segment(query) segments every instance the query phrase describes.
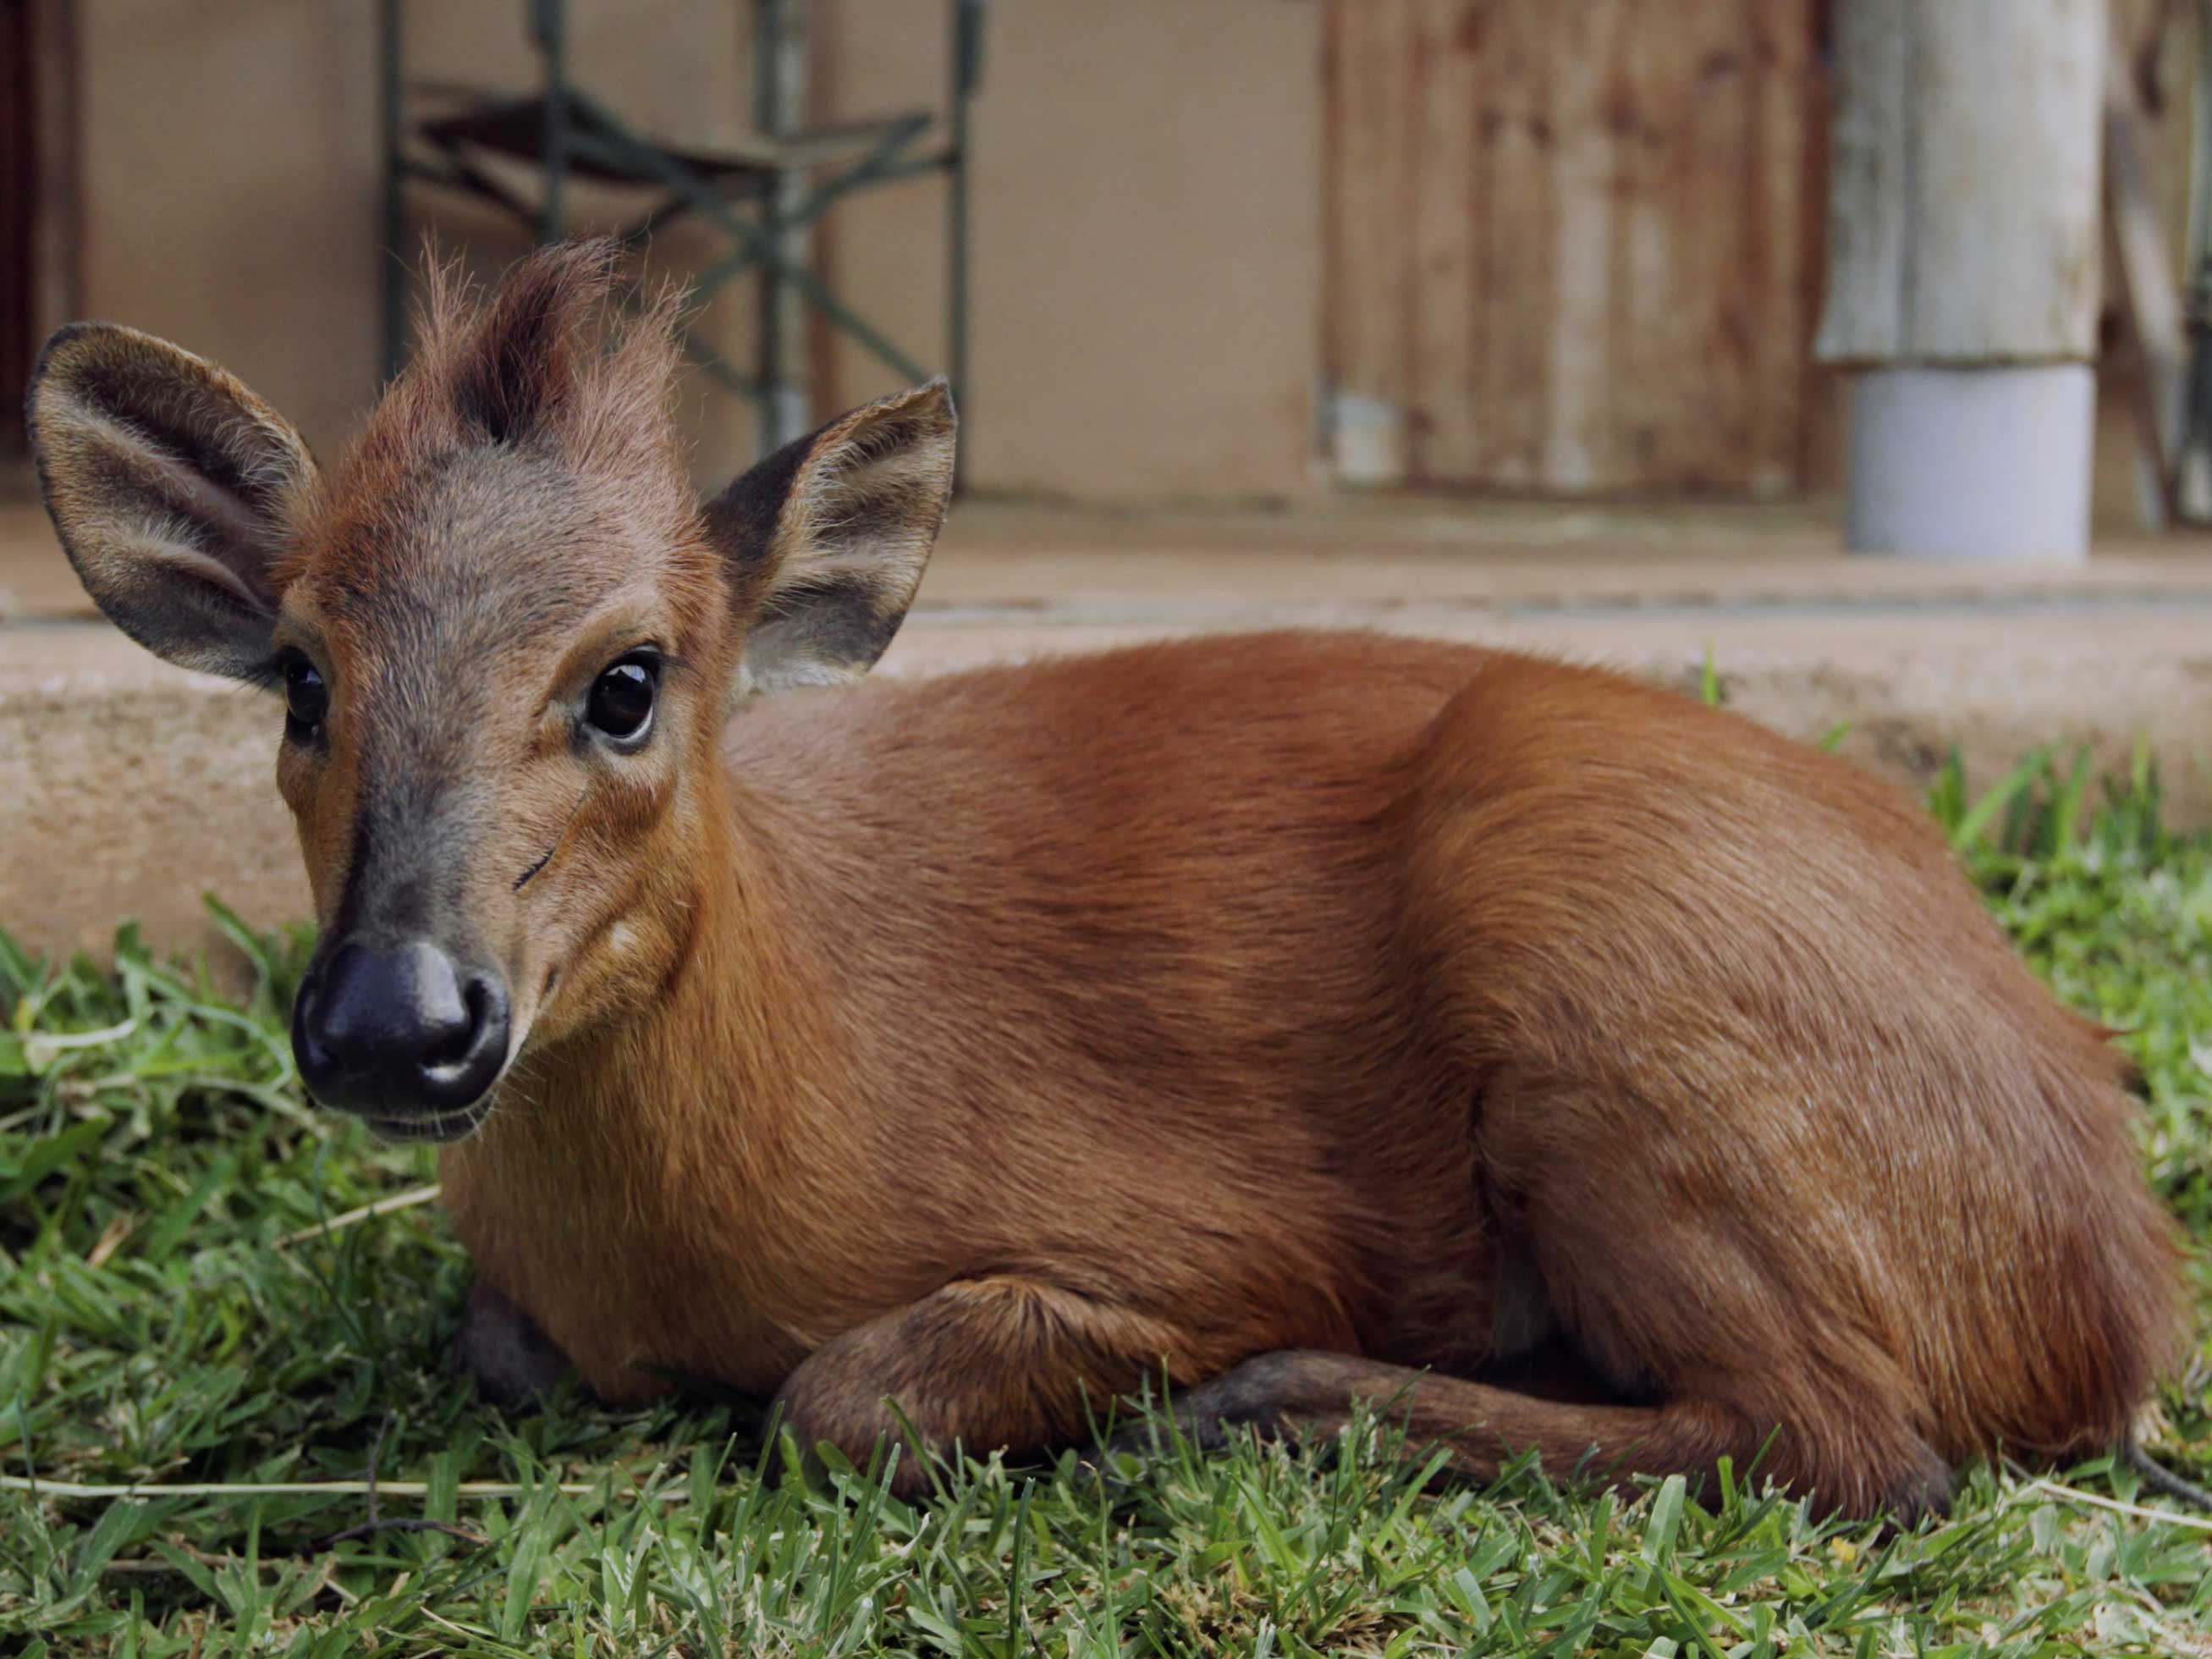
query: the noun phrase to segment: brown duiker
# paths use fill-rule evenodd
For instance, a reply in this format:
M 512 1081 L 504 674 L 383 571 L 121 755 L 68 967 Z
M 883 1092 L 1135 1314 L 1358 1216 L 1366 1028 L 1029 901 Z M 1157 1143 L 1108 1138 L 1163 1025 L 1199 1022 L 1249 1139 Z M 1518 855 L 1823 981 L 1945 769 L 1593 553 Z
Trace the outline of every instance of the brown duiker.
M 1072 1443 L 1114 1399 L 1164 1376 L 1194 1428 L 1338 1425 L 1368 1397 L 1480 1473 L 1531 1447 L 1555 1473 L 1706 1474 L 1723 1457 L 1853 1512 L 1940 1504 L 1954 1463 L 1996 1449 L 2059 1458 L 2115 1446 L 2179 1345 L 2178 1239 L 2142 1176 L 2121 1058 L 2016 961 L 1924 816 L 1875 780 L 1718 711 L 1606 673 L 1450 645 L 1322 633 L 1203 639 L 919 681 L 863 681 L 913 599 L 951 487 L 955 417 L 941 383 L 843 415 L 702 503 L 687 485 L 668 410 L 677 358 L 666 310 L 611 322 L 609 250 L 580 244 L 535 254 L 482 301 L 440 289 L 421 353 L 328 475 L 284 421 L 219 368 L 127 328 L 81 325 L 54 339 L 30 411 L 47 505 L 86 589 L 125 631 L 168 660 L 274 689 L 286 702 L 278 763 L 323 930 L 294 1024 L 308 1090 L 391 1134 L 439 1139 L 447 1205 L 480 1272 L 459 1348 L 489 1389 L 526 1394 L 568 1368 L 608 1401 L 639 1401 L 685 1376 L 781 1399 L 800 1437 L 866 1458 L 904 1413 L 929 1447 L 1029 1450 Z

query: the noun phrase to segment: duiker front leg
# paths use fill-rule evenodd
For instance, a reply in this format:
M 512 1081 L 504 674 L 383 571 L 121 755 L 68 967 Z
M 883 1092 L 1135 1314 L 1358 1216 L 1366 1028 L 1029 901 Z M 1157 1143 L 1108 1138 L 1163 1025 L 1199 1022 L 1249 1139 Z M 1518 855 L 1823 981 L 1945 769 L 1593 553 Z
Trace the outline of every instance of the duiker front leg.
M 915 1303 L 842 1334 L 816 1351 L 788 1377 L 778 1396 L 793 1434 L 808 1450 L 828 1442 L 862 1468 L 880 1443 L 898 1443 L 902 1431 L 888 1402 L 895 1402 L 932 1451 L 949 1451 L 956 1442 L 976 1455 L 1000 1449 L 1024 1452 L 1077 1442 L 1149 1377 L 1197 1375 L 1188 1335 L 1165 1322 L 1105 1305 L 1034 1279 L 998 1276 L 955 1282 Z M 928 1489 L 928 1471 L 908 1451 L 892 1483 L 895 1492 L 909 1498 Z
M 451 1368 L 471 1377 L 483 1397 L 503 1405 L 525 1405 L 551 1393 L 560 1382 L 574 1371 L 571 1362 L 529 1315 L 481 1277 L 472 1285 L 448 1358 Z

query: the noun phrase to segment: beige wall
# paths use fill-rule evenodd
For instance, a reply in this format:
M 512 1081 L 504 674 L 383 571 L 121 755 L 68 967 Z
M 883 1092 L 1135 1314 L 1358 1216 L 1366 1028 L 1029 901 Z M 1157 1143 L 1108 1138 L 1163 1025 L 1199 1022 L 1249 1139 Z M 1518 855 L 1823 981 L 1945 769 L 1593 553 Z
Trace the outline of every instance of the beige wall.
M 82 305 L 86 313 L 160 333 L 225 363 L 287 410 L 321 453 L 333 448 L 374 391 L 375 106 L 372 7 L 274 0 L 82 0 L 79 7 L 84 241 Z
M 973 483 L 1111 500 L 1276 495 L 1305 488 L 1319 301 L 1319 0 L 1004 0 L 992 9 L 987 82 L 975 119 Z M 82 0 L 86 312 L 161 332 L 232 368 L 300 423 L 320 453 L 334 451 L 376 392 L 378 215 L 374 10 L 367 0 Z M 749 106 L 746 8 L 730 0 L 574 0 L 574 60 L 580 80 L 653 126 L 708 135 L 741 121 Z M 942 362 L 942 186 L 933 177 L 841 206 L 824 251 L 836 281 L 928 367 Z M 942 97 L 945 8 L 935 0 L 817 0 L 824 106 L 861 114 Z M 533 73 L 519 0 L 408 5 L 411 73 L 526 87 Z M 750 420 L 741 404 L 700 386 L 693 400 L 702 479 L 726 475 L 751 453 Z M 489 270 L 525 246 L 505 223 L 416 192 L 417 219 Z M 820 398 L 831 407 L 889 388 L 888 372 L 842 348 Z M 710 313 L 705 332 L 726 352 L 746 351 L 751 307 L 741 286 Z M 655 262 L 679 274 L 721 251 L 714 237 L 695 231 L 662 239 Z
M 299 423 L 320 454 L 336 451 L 375 395 L 380 362 L 379 239 L 381 235 L 374 9 L 365 0 L 320 4 L 297 0 L 81 0 L 84 214 L 83 311 L 163 334 L 231 368 Z M 574 52 L 583 81 L 649 123 L 709 136 L 737 121 L 748 106 L 741 7 L 684 0 L 573 0 Z M 406 7 L 410 76 L 526 88 L 535 78 L 520 0 L 416 3 Z M 487 274 L 526 249 L 529 238 L 501 216 L 416 190 L 410 223 Z M 703 471 L 725 473 L 750 453 L 750 415 L 727 397 L 692 398 Z M 750 317 L 735 297 L 706 319 L 705 333 L 725 350 L 743 351 Z M 696 233 L 664 239 L 655 263 L 679 274 L 714 245 Z
M 973 383 L 969 477 L 978 485 L 1077 496 L 1253 497 L 1309 489 L 1313 389 L 1318 363 L 1321 295 L 1322 0 L 1020 0 L 992 7 L 984 83 L 975 116 Z M 901 342 L 938 338 L 945 264 L 940 186 L 926 179 L 851 204 L 833 228 L 827 258 L 836 281 L 869 313 L 891 319 Z M 934 100 L 945 77 L 945 7 L 933 0 L 830 0 L 836 25 L 828 82 L 836 114 L 855 115 Z M 844 402 L 889 388 L 890 372 L 848 345 L 836 351 L 834 391 Z

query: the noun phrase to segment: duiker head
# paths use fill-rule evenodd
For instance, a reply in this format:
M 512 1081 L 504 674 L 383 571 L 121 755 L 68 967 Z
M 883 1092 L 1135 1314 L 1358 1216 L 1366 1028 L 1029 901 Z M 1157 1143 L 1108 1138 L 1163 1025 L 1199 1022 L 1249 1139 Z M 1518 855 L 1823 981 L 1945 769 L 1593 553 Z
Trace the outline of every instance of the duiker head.
M 476 1127 L 518 1053 L 641 1001 L 681 957 L 690 872 L 721 799 L 717 734 L 734 699 L 857 678 L 889 644 L 919 581 L 951 490 L 954 417 L 942 382 L 856 410 L 775 453 L 705 505 L 687 487 L 668 410 L 678 355 L 668 307 L 611 323 L 612 249 L 578 243 L 533 254 L 480 302 L 438 281 L 422 349 L 334 472 L 322 475 L 295 429 L 228 374 L 175 346 L 113 325 L 73 325 L 49 343 L 29 395 L 30 428 L 48 510 L 87 592 L 125 632 L 168 661 L 267 687 L 283 699 L 278 783 L 295 815 L 323 934 L 294 1012 L 295 1054 L 312 1092 L 397 1134 L 451 1139 Z

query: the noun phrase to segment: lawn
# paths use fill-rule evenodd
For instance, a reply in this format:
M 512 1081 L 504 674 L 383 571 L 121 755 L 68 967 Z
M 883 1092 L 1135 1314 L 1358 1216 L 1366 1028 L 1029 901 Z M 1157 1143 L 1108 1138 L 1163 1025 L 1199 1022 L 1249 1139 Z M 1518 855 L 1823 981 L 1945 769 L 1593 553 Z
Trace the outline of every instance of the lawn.
M 570 1398 L 537 1415 L 486 1408 L 441 1366 L 467 1273 L 434 1207 L 419 1201 L 431 1164 L 303 1106 L 283 1021 L 302 942 L 263 939 L 223 915 L 258 984 L 239 1003 L 119 937 L 114 971 L 31 963 L 0 937 L 0 1653 L 555 1655 L 1513 1653 L 1681 1656 L 2212 1653 L 2212 1516 L 2169 1512 L 2123 1468 L 1971 1470 L 1952 1515 L 1903 1534 L 1832 1525 L 1740 1477 L 1700 1506 L 1674 1480 L 1621 1498 L 1559 1490 L 1528 1468 L 1492 1487 L 1425 1484 L 1373 1424 L 1324 1445 L 1169 1455 L 1103 1476 L 1070 1457 L 1042 1471 L 969 1465 L 911 1508 L 848 1468 L 808 1475 L 741 1406 L 610 1413 Z M 1952 772 L 1930 800 L 2018 945 L 2063 995 L 2122 1030 L 2147 1079 L 2143 1149 L 2154 1181 L 2201 1243 L 2212 1238 L 2212 836 L 2164 831 L 2152 768 L 2093 792 L 2086 769 L 2037 760 L 1978 798 Z M 2152 1444 L 2173 1468 L 2212 1480 L 2212 1316 L 2197 1364 L 2157 1409 Z M 2212 1310 L 2212 1276 L 2197 1260 L 2199 1308 Z

